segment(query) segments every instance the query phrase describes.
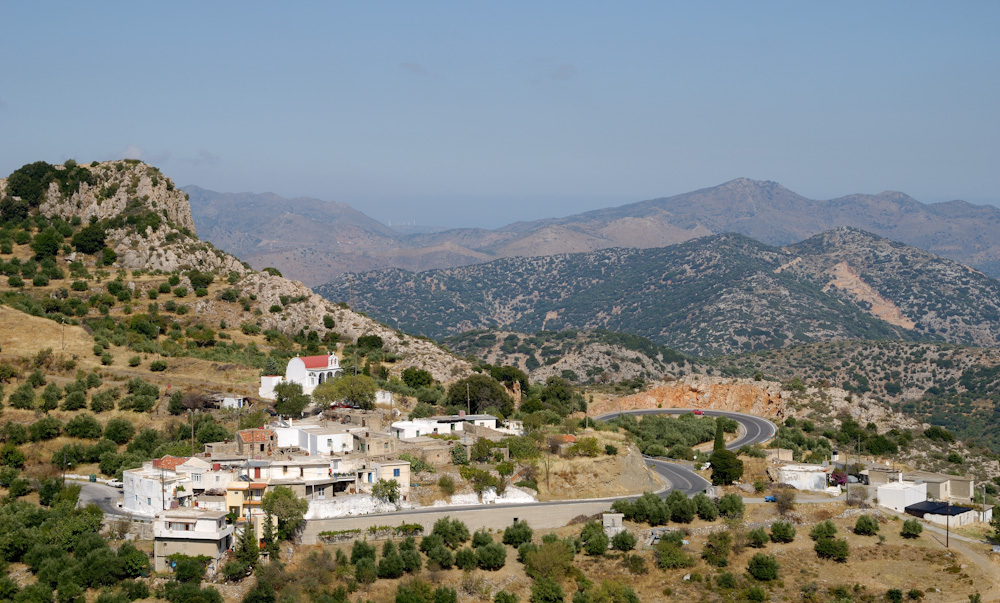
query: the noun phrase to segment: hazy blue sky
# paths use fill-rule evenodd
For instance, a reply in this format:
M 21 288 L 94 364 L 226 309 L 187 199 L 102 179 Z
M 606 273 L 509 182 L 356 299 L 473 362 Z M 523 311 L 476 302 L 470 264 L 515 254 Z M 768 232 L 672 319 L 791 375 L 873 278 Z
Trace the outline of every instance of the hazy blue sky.
M 956 199 L 1000 204 L 1000 2 L 506 2 L 312 2 L 5 3 L 0 49 L 0 175 L 29 162 L 138 157 L 158 166 L 177 182 L 228 192 L 266 192 L 344 201 L 378 219 L 447 225 L 489 225 L 558 215 L 680 193 L 740 177 L 773 180 L 814 199 L 894 189 L 928 202 Z

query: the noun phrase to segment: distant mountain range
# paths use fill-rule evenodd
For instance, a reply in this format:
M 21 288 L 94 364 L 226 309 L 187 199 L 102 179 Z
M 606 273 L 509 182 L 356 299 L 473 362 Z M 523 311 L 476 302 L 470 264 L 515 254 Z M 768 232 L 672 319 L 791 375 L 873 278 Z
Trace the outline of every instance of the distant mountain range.
M 416 271 L 476 264 L 503 257 L 557 255 L 618 247 L 657 248 L 709 235 L 735 231 L 769 245 L 787 245 L 840 226 L 856 227 L 960 262 L 994 277 L 1000 277 L 1000 208 L 957 201 L 925 205 L 897 191 L 872 195 L 858 194 L 825 201 L 810 200 L 775 183 L 740 178 L 712 188 L 559 218 L 516 223 L 494 230 L 470 228 L 427 233 L 395 231 L 345 204 L 308 198 L 286 199 L 273 194 L 221 193 L 186 186 L 198 232 L 219 247 L 248 261 L 255 267 L 275 266 L 285 275 L 313 286 L 328 281 L 341 274 L 393 267 Z
M 668 247 L 645 249 L 614 248 L 584 253 L 502 259 L 483 264 L 413 273 L 398 268 L 345 276 L 315 290 L 333 301 L 348 300 L 353 287 L 357 308 L 404 331 L 441 339 L 471 329 L 497 328 L 530 333 L 541 330 L 600 329 L 640 335 L 685 353 L 699 355 L 731 354 L 812 342 L 848 339 L 931 340 L 984 346 L 1000 345 L 1000 282 L 955 262 L 854 228 L 837 228 L 788 247 L 774 247 L 739 234 L 712 235 Z

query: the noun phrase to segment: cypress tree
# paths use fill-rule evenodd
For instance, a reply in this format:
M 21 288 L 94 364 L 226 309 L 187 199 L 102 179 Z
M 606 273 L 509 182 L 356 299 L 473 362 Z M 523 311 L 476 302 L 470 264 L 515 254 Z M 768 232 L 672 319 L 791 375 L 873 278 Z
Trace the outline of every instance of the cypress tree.
M 716 420 L 716 431 L 714 445 L 714 451 L 717 452 L 725 449 L 725 443 L 723 426 L 721 420 Z

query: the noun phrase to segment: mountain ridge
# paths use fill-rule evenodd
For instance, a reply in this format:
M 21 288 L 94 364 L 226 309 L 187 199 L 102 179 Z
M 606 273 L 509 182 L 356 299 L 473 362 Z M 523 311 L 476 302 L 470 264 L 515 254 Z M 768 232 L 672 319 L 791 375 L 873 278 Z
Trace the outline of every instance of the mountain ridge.
M 811 200 L 773 181 L 736 178 L 717 186 L 554 218 L 512 222 L 497 229 L 461 228 L 404 234 L 388 227 L 346 204 L 307 198 L 285 199 L 270 193 L 218 193 L 195 187 L 184 187 L 191 195 L 193 215 L 200 231 L 221 248 L 239 255 L 258 269 L 271 265 L 314 287 L 345 273 L 397 267 L 415 271 L 468 265 L 502 257 L 552 255 L 619 247 L 650 248 L 666 246 L 713 234 L 735 231 L 770 245 L 787 245 L 839 226 L 852 226 L 923 249 L 974 267 L 991 276 L 1000 278 L 1000 208 L 957 200 L 925 204 L 899 191 L 888 190 L 875 194 L 855 193 L 827 200 Z M 267 205 L 279 205 L 288 223 L 275 223 L 275 210 Z
M 497 328 L 527 332 L 570 329 L 608 329 L 642 336 L 690 355 L 728 354 L 809 342 L 849 339 L 933 340 L 992 347 L 1000 343 L 1000 282 L 953 261 L 849 227 L 841 227 L 787 247 L 773 247 L 737 233 L 714 235 L 663 248 L 615 248 L 583 253 L 498 259 L 485 264 L 413 273 L 397 269 L 350 275 L 315 289 L 329 299 L 344 300 L 352 291 L 360 309 L 410 332 L 441 338 L 472 329 Z

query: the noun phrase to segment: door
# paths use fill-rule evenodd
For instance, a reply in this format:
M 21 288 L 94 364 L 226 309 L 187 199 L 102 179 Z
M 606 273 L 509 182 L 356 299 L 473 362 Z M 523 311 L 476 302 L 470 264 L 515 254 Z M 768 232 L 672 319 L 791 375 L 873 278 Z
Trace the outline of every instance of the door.
M 261 476 L 261 468 L 259 467 L 255 467 L 254 470 L 254 477 L 256 478 L 260 478 Z

